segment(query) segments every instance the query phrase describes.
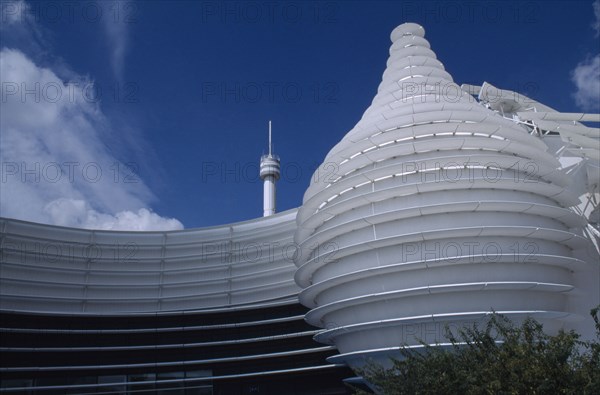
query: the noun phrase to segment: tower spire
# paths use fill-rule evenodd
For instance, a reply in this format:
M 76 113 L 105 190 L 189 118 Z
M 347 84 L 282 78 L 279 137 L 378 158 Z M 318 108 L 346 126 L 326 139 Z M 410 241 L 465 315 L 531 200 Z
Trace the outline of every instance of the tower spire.
M 272 122 L 273 121 L 269 120 L 269 156 L 273 155 L 272 154 Z
M 280 160 L 278 156 L 273 153 L 272 144 L 272 123 L 269 119 L 269 131 L 268 154 L 261 157 L 260 164 L 260 176 L 263 181 L 263 216 L 269 216 L 275 214 L 276 210 L 276 194 L 275 183 L 280 177 Z

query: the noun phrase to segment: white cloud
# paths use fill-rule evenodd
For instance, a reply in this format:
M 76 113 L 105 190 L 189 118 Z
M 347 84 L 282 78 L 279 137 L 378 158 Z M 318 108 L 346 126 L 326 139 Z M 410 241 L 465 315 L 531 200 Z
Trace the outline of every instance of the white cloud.
M 576 101 L 577 105 L 587 111 L 600 112 L 600 54 L 598 54 L 592 58 L 587 59 L 579 63 L 572 73 L 572 80 L 576 86 L 577 90 L 574 96 Z
M 0 162 L 2 166 L 0 184 L 0 216 L 46 223 L 89 228 L 108 229 L 156 230 L 179 229 L 183 227 L 179 221 L 161 217 L 146 208 L 154 196 L 142 180 L 124 164 L 116 159 L 104 144 L 102 138 L 110 128 L 110 123 L 103 114 L 99 104 L 89 93 L 93 90 L 93 81 L 80 77 L 65 84 L 51 69 L 40 67 L 19 50 L 3 48 L 0 52 L 1 107 L 0 112 Z
M 182 229 L 181 223 L 175 219 L 164 218 L 153 212 L 145 208 L 140 208 L 137 212 L 129 211 L 122 211 L 112 215 L 100 213 L 90 207 L 86 201 L 78 199 L 59 198 L 49 203 L 43 209 L 45 213 L 49 215 L 53 223 L 57 225 L 94 229 L 111 230 L 133 230 L 137 231 L 158 230 L 173 230 Z
M 600 112 L 600 53 L 593 56 L 588 55 L 586 59 L 578 63 L 575 69 L 571 71 L 571 79 L 577 89 L 573 96 L 577 105 L 585 111 L 590 111 L 595 113 Z M 592 25 L 595 31 L 595 38 L 600 37 L 600 0 L 596 0 L 592 5 L 594 11 L 595 19 Z
M 46 37 L 53 35 L 36 22 L 29 4 L 23 0 L 13 1 L 2 0 L 0 31 L 5 48 L 0 51 L 0 78 L 2 85 L 0 115 L 0 216 L 60 225 L 98 229 L 135 230 L 157 230 L 180 229 L 184 226 L 175 219 L 161 217 L 147 208 L 155 196 L 130 168 L 136 164 L 125 165 L 111 154 L 115 147 L 106 147 L 105 142 L 113 131 L 95 98 L 93 81 L 77 74 L 62 59 L 51 52 L 53 45 Z M 126 16 L 115 11 L 130 11 L 124 3 L 110 4 L 116 8 L 104 10 L 104 26 L 113 50 L 112 65 L 115 74 L 122 72 L 127 39 L 126 26 L 108 22 L 128 22 Z

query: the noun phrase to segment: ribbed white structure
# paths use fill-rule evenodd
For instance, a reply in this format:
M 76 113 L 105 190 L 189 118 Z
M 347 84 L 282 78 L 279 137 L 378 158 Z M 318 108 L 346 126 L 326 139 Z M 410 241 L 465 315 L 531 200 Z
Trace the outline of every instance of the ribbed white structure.
M 568 295 L 574 288 L 572 273 L 587 265 L 572 252 L 588 245 L 580 230 L 586 220 L 566 207 L 578 204 L 578 199 L 564 187 L 569 183 L 554 155 L 549 154 L 543 141 L 518 124 L 483 105 L 454 83 L 424 38 L 424 28 L 410 23 L 398 26 L 391 34 L 390 56 L 377 95 L 356 126 L 329 152 L 320 170 L 314 175 L 296 219 L 298 226 L 294 240 L 302 247 L 297 259 L 296 282 L 305 289 L 300 294 L 301 303 L 311 308 L 305 319 L 312 324 L 326 329 L 316 339 L 336 346 L 342 355 L 329 359 L 360 366 L 365 358 L 382 356 L 404 344 L 417 345 L 419 339 L 430 343 L 443 342 L 444 324 L 459 326 L 478 320 L 493 309 L 516 319 L 527 314 L 542 321 L 550 331 L 563 325 L 563 320 L 577 319 L 569 306 Z
M 293 282 L 294 265 L 292 261 L 295 250 L 292 238 L 295 227 L 296 210 L 291 210 L 267 218 L 207 228 L 164 232 L 128 232 L 100 231 L 58 227 L 0 218 L 0 309 L 20 312 L 114 314 L 125 313 L 154 313 L 188 310 L 201 310 L 236 307 L 267 306 L 278 303 L 292 303 L 297 300 L 298 286 Z

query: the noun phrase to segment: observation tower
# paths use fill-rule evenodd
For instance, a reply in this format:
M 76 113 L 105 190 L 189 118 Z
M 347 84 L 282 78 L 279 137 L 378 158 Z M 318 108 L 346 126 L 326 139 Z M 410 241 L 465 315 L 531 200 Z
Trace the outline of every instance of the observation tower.
M 280 177 L 280 157 L 272 153 L 272 124 L 269 120 L 269 149 L 268 154 L 262 156 L 260 162 L 260 176 L 263 181 L 263 216 L 266 217 L 275 214 L 276 210 L 276 190 L 275 183 Z

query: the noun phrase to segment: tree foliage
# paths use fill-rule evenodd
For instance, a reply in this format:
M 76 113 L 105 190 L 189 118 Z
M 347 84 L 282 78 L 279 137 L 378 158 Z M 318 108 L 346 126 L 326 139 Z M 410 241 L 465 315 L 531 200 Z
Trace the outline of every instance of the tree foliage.
M 600 306 L 591 311 L 596 325 L 597 341 L 583 342 L 574 331 L 561 331 L 555 336 L 544 334 L 542 325 L 529 317 L 518 327 L 502 315 L 492 314 L 484 325 L 464 328 L 453 334 L 446 327 L 446 335 L 452 346 L 445 348 L 422 343 L 423 349 L 419 351 L 408 348 L 401 349 L 401 358 L 393 361 L 392 369 L 385 369 L 375 364 L 369 364 L 360 374 L 384 395 L 414 394 L 600 394 L 600 324 L 598 316 Z M 355 394 L 366 394 L 358 390 Z

